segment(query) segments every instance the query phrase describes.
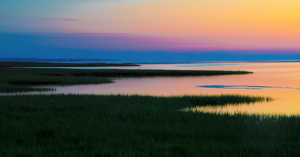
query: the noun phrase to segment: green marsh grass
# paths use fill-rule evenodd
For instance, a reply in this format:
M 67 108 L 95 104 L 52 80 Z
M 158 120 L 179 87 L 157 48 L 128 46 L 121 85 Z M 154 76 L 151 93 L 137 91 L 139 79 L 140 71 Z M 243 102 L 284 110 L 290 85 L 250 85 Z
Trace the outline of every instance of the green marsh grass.
M 13 68 L 0 68 L 0 75 L 1 73 L 0 82 L 0 92 L 18 92 L 31 91 L 35 91 L 52 90 L 49 88 L 34 88 L 30 86 L 43 85 L 57 85 L 80 84 L 89 84 L 108 83 L 112 83 L 113 81 L 112 79 L 95 77 L 89 77 L 67 76 L 50 76 L 44 75 L 45 72 L 50 71 L 62 71 L 58 69 L 33 69 Z
M 183 112 L 179 110 L 191 106 L 220 103 L 224 104 L 263 101 L 267 98 L 242 96 L 236 101 L 237 95 L 210 96 L 157 97 L 132 95 L 108 95 L 104 96 L 90 95 L 36 95 L 34 96 L 10 96 L 0 97 L 0 155 L 5 156 L 104 156 L 110 157 L 125 156 L 202 156 L 296 156 L 300 154 L 300 132 L 299 117 L 271 116 L 252 116 L 240 114 L 235 115 Z

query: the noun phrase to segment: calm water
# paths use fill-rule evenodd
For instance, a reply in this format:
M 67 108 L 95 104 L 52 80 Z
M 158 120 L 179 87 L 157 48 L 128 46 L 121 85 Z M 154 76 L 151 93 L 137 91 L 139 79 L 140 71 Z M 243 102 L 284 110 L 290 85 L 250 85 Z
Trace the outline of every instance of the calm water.
M 164 96 L 177 95 L 204 95 L 227 94 L 238 94 L 254 96 L 265 96 L 274 98 L 277 100 L 270 102 L 264 102 L 247 105 L 228 105 L 224 107 L 200 107 L 192 109 L 195 111 L 209 112 L 232 113 L 240 112 L 250 114 L 275 114 L 296 115 L 300 115 L 300 63 L 287 62 L 283 63 L 213 63 L 191 64 L 152 64 L 143 65 L 140 67 L 123 67 L 119 68 L 146 69 L 163 69 L 194 70 L 243 70 L 255 72 L 254 74 L 240 75 L 215 76 L 185 77 L 162 77 L 140 78 L 124 78 L 116 79 L 114 84 L 87 85 L 56 87 L 56 93 L 102 94 L 140 94 Z

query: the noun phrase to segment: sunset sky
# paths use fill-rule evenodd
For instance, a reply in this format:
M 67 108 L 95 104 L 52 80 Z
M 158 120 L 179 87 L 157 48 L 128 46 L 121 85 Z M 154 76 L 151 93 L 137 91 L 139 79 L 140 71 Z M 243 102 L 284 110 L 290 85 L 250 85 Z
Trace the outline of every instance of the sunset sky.
M 240 55 L 265 55 L 269 56 L 278 55 L 298 56 L 300 52 L 300 0 L 294 0 L 177 0 L 88 0 L 84 1 L 78 0 L 53 0 L 49 1 L 25 0 L 11 0 L 0 3 L 0 53 L 2 57 L 24 57 L 57 58 L 62 57 L 104 58 L 128 53 L 128 55 L 141 53 L 145 55 L 153 53 L 162 53 L 170 55 L 176 53 L 185 54 L 203 54 L 224 53 Z

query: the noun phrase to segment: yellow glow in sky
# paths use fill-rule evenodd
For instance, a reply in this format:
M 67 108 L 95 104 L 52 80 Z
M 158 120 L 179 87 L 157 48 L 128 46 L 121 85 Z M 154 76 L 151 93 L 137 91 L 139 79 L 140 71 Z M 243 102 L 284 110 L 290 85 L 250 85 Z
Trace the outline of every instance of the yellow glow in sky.
M 86 21 L 78 26 L 79 31 L 87 31 L 107 33 L 127 33 L 150 34 L 156 34 L 178 36 L 204 36 L 227 37 L 268 37 L 291 38 L 300 37 L 300 1 L 292 0 L 283 1 L 278 0 L 205 0 L 159 0 L 154 1 L 128 2 L 108 3 L 98 2 L 81 4 L 74 7 L 79 17 Z

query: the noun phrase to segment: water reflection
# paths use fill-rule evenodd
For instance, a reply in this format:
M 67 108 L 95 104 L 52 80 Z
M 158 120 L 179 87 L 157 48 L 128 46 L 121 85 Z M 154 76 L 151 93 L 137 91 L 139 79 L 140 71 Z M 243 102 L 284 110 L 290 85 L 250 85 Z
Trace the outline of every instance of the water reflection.
M 230 64 L 226 63 L 228 64 L 224 63 L 219 63 L 217 64 L 194 64 L 180 65 L 175 66 L 178 67 L 205 67 L 220 66 L 234 66 L 247 65 L 245 64 L 240 64 L 242 63 L 236 64 Z
M 233 89 L 256 89 L 271 88 L 287 89 L 293 89 L 300 90 L 300 88 L 287 87 L 283 87 L 267 86 L 256 86 L 240 85 L 205 85 L 203 86 L 199 86 L 197 87 L 208 88 L 218 88 Z
M 239 113 L 253 115 L 285 115 L 289 116 L 300 115 L 300 110 L 299 106 L 300 100 L 299 98 L 292 98 L 290 99 L 282 99 L 276 100 L 272 102 L 262 102 L 250 104 L 244 104 L 238 105 L 234 104 L 230 104 L 223 106 L 212 106 L 198 107 L 183 109 L 186 111 L 200 112 L 221 113 L 232 114 Z

